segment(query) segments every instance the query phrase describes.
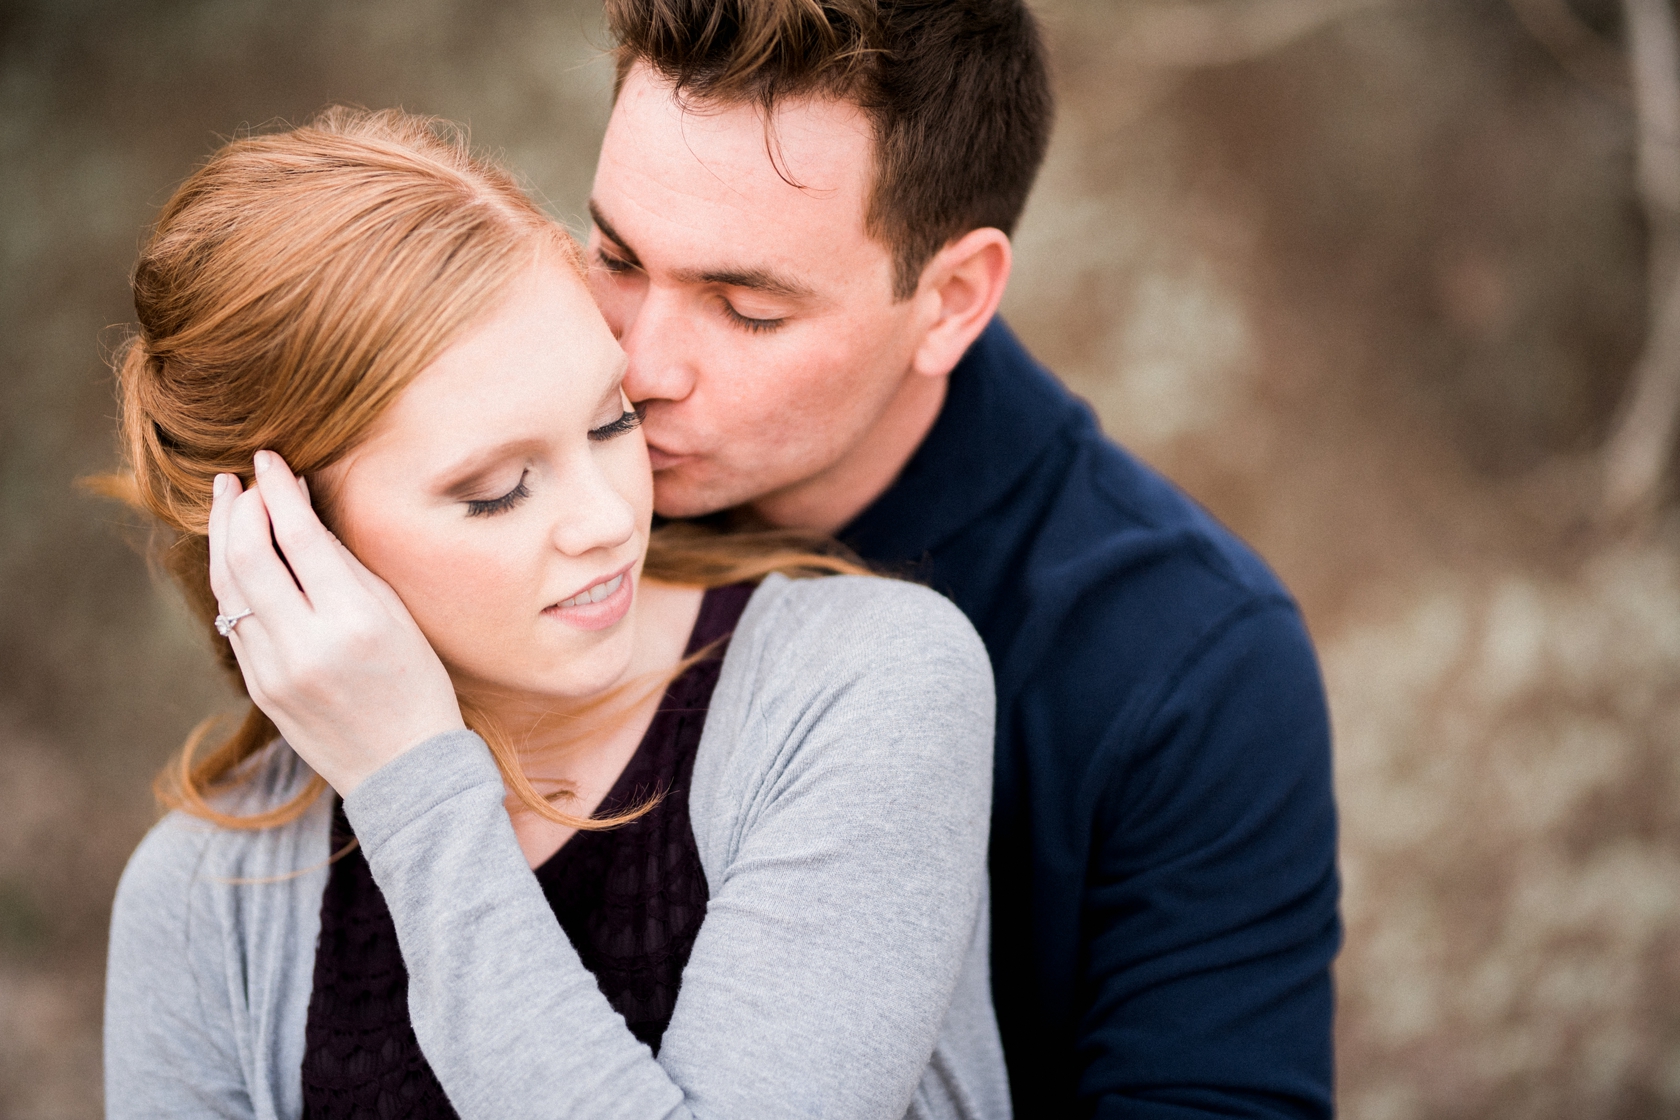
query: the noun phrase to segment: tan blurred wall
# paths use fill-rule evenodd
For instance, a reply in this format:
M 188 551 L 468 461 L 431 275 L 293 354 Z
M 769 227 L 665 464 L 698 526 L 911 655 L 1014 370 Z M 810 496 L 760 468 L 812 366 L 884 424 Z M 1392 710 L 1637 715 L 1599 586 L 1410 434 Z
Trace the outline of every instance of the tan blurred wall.
M 1339 967 L 1341 1108 L 1359 1120 L 1441 1117 L 1636 1117 L 1680 1114 L 1680 530 L 1672 516 L 1620 538 L 1595 529 L 1591 462 L 1643 333 L 1643 232 L 1632 184 L 1630 115 L 1613 82 L 1584 83 L 1537 43 L 1499 0 L 1213 0 L 1211 24 L 1153 23 L 1148 2 L 1042 3 L 1057 61 L 1062 110 L 1053 151 L 1018 238 L 1018 272 L 1004 311 L 1038 353 L 1097 405 L 1110 432 L 1161 467 L 1257 545 L 1300 597 L 1322 651 L 1337 731 L 1349 944 Z M 338 100 L 430 111 L 469 122 L 479 143 L 501 151 L 566 220 L 581 214 L 611 85 L 595 6 L 586 2 L 66 0 L 0 7 L 0 1054 L 0 1117 L 96 1116 L 100 979 L 107 905 L 125 856 L 154 816 L 145 782 L 198 716 L 230 701 L 200 637 L 126 542 L 140 532 L 122 513 L 71 488 L 74 478 L 112 464 L 111 385 L 101 357 L 128 316 L 125 276 L 147 217 L 216 137 Z M 1576 9 L 1613 36 L 1614 3 L 1578 0 Z

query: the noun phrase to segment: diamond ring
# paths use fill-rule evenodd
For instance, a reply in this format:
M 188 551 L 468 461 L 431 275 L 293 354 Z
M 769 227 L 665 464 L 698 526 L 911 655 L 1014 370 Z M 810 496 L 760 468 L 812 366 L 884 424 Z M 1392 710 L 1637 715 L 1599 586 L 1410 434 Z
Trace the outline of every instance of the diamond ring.
M 215 617 L 214 624 L 219 635 L 227 637 L 234 631 L 239 621 L 254 614 L 250 608 L 233 615 L 227 615 L 219 614 Z

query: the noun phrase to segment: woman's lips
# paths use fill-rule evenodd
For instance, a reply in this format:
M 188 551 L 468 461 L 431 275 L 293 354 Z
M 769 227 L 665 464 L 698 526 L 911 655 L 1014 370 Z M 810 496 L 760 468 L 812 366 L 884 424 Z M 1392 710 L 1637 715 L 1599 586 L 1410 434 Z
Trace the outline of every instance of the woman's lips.
M 623 618 L 630 608 L 634 595 L 634 582 L 629 577 L 632 564 L 567 599 L 546 608 L 543 613 L 567 624 L 586 630 L 600 630 L 611 626 Z

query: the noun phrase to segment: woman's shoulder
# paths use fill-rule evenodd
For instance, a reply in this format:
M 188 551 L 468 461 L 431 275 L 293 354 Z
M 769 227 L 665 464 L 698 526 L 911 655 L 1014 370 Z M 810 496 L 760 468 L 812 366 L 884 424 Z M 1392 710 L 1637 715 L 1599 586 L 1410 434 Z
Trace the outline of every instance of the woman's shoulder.
M 267 829 L 229 828 L 178 809 L 169 812 L 151 828 L 131 857 L 120 881 L 117 898 L 118 910 L 160 904 L 173 908 L 178 900 L 196 888 L 233 886 L 253 880 L 268 879 L 297 869 L 278 865 L 308 853 L 314 846 L 327 844 L 329 820 L 324 796 L 295 820 Z M 219 812 L 246 817 L 282 806 L 306 788 L 313 772 L 279 739 L 246 762 L 240 780 L 211 796 L 210 805 Z
M 923 587 L 881 578 L 834 576 L 802 580 L 770 577 L 757 589 L 731 639 L 696 756 L 690 795 L 691 818 L 708 876 L 720 877 L 751 837 L 777 820 L 791 830 L 777 835 L 838 835 L 833 806 L 845 806 L 872 822 L 870 836 L 857 839 L 864 846 L 896 843 L 890 838 L 947 826 L 958 831 L 988 817 L 992 779 L 993 681 L 985 649 L 968 620 L 951 602 Z
M 758 764 L 777 765 L 813 742 L 823 741 L 825 753 L 864 763 L 873 752 L 924 753 L 947 760 L 969 751 L 990 758 L 994 680 L 984 646 L 967 618 L 948 600 L 925 587 L 884 578 L 836 576 L 797 580 L 772 575 L 754 593 L 730 643 L 706 728 L 715 741 L 726 734 L 736 743 L 737 763 L 759 754 Z
M 965 678 L 983 675 L 989 691 L 990 664 L 980 638 L 965 615 L 945 597 L 925 587 L 900 580 L 863 576 L 830 576 L 800 580 L 772 574 L 757 588 L 738 626 L 735 641 L 755 653 L 761 671 L 795 676 L 819 663 L 837 668 L 848 664 L 873 671 L 932 672 Z

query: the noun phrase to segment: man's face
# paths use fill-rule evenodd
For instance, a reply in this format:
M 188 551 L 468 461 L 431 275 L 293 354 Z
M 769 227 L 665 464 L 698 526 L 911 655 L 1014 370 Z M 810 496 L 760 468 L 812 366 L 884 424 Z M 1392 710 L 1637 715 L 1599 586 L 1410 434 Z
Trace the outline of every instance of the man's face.
M 664 516 L 687 517 L 750 504 L 773 523 L 798 523 L 811 494 L 856 471 L 858 458 L 872 453 L 869 436 L 891 422 L 895 397 L 905 390 L 918 339 L 915 301 L 894 301 L 892 255 L 864 232 L 864 215 L 873 173 L 873 137 L 867 118 L 855 106 L 831 100 L 805 100 L 778 107 L 769 130 L 755 105 L 678 105 L 666 83 L 637 66 L 622 86 L 604 141 L 594 184 L 589 248 L 595 297 L 629 357 L 624 391 L 646 409 L 644 429 L 655 474 L 655 508 Z

